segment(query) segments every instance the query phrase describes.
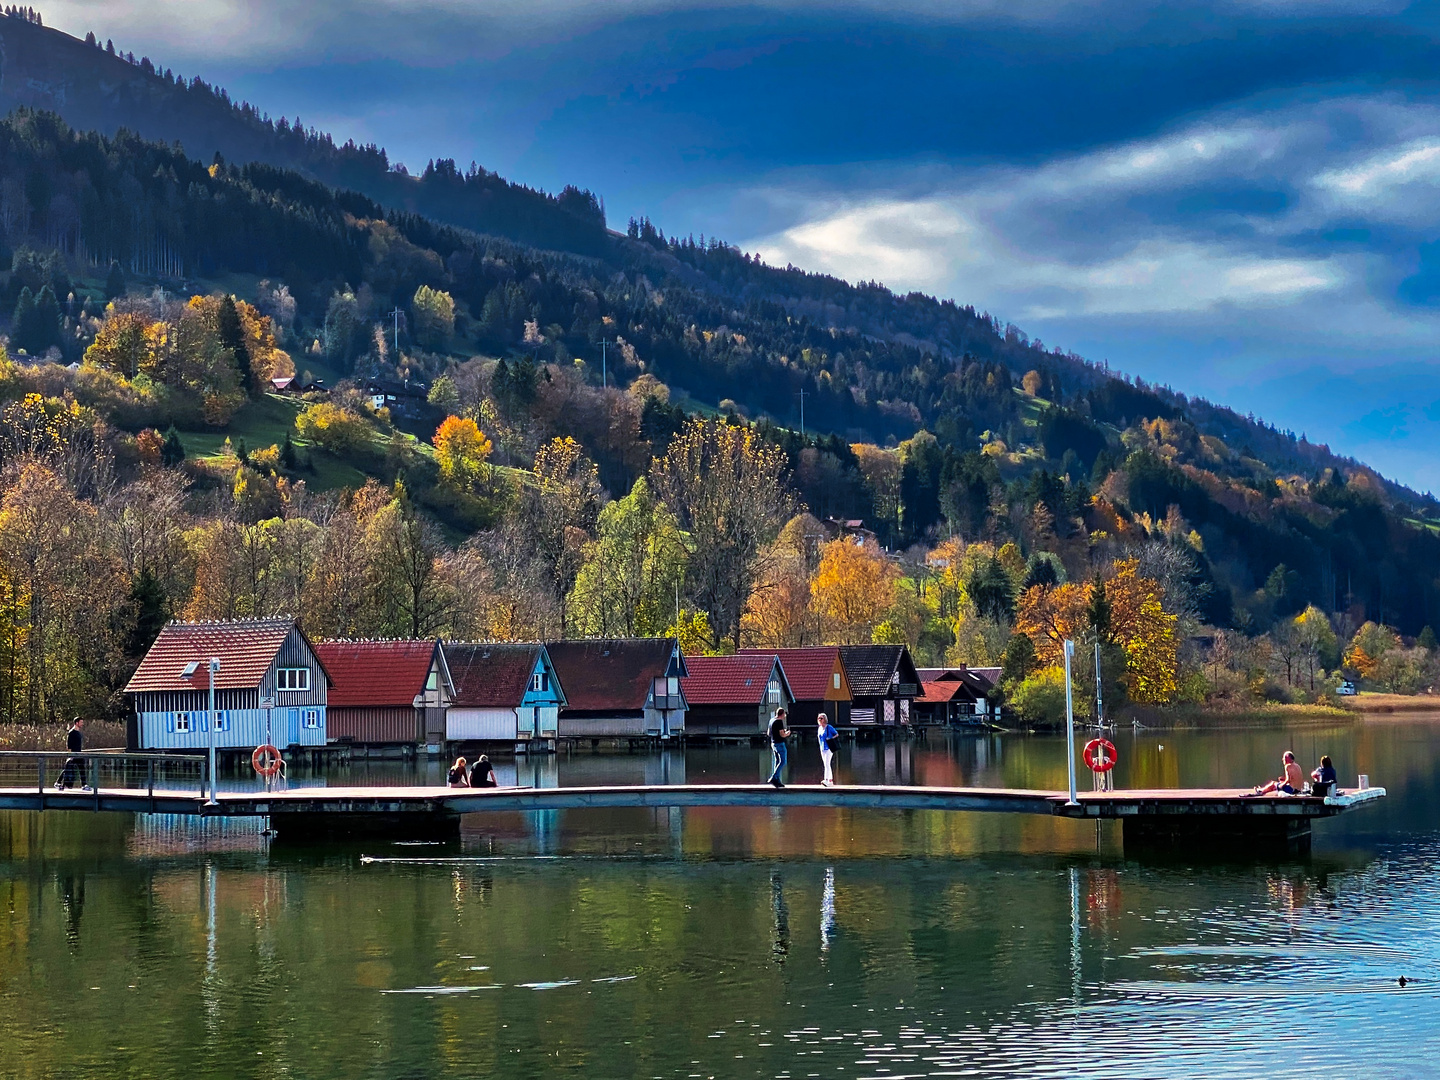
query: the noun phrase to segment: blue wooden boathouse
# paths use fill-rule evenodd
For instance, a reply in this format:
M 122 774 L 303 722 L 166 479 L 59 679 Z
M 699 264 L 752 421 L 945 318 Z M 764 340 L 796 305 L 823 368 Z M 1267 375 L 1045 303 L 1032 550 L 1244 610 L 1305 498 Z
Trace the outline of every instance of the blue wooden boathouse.
M 170 622 L 162 630 L 125 689 L 135 706 L 126 740 L 132 750 L 202 750 L 210 745 L 209 662 L 213 657 L 221 662 L 215 682 L 215 745 L 229 749 L 251 749 L 268 741 L 280 748 L 322 746 L 326 744 L 329 674 L 293 617 L 202 622 Z

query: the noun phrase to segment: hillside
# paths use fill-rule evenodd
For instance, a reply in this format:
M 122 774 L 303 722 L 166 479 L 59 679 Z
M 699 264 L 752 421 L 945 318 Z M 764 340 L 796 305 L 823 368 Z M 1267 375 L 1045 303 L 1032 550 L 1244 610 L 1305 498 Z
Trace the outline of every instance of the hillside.
M 1297 693 L 1298 657 L 1307 655 L 1311 694 L 1339 669 L 1339 643 L 1356 637 L 1360 672 L 1389 688 L 1422 684 L 1430 669 L 1385 623 L 1412 637 L 1440 619 L 1436 504 L 1318 446 L 1221 407 L 1115 375 L 963 305 L 763 264 L 730 246 L 665 236 L 647 219 L 589 241 L 540 246 L 457 224 L 411 210 L 433 179 L 377 171 L 379 197 L 241 153 L 193 157 L 170 142 L 72 129 L 53 113 L 19 109 L 0 129 L 0 326 L 15 362 L 0 366 L 0 464 L 38 463 L 107 526 L 105 554 L 126 566 L 109 629 L 159 609 L 206 617 L 288 610 L 332 634 L 447 632 L 501 638 L 674 630 L 699 649 L 821 640 L 906 640 L 925 663 L 1014 661 L 1015 682 L 1048 677 L 1053 640 L 1086 627 L 1123 651 L 1134 701 Z M 135 105 L 145 87 L 222 103 L 219 119 L 259 132 L 256 153 L 273 154 L 285 128 L 117 56 L 10 17 L 1 87 L 13 85 L 16 32 L 48 35 L 52 98 L 98 102 L 113 125 L 148 108 L 163 127 L 168 107 Z M 178 498 L 160 565 L 138 562 L 110 494 L 128 482 Z M 1099 630 L 1110 582 L 1132 614 L 1125 629 Z M 118 64 L 140 81 L 120 95 L 101 76 Z M 549 213 L 569 214 L 557 199 L 503 187 Z M 0 473 L 3 500 L 22 495 L 13 470 Z M 116 667 L 143 632 L 110 647 Z M 5 570 L 6 509 L 0 501 L 0 574 Z M 1010 646 L 1034 638 L 1031 660 Z

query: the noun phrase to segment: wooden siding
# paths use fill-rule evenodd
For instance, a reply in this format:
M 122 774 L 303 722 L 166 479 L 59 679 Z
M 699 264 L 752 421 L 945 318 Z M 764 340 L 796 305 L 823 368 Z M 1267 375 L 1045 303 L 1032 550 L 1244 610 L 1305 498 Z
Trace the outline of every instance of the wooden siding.
M 259 694 L 275 699 L 277 708 L 322 705 L 327 704 L 328 681 L 318 661 L 298 630 L 292 628 L 276 657 L 261 682 Z M 290 668 L 305 667 L 310 668 L 310 689 L 306 691 L 276 691 L 276 673 L 279 668 Z
M 216 746 L 222 748 L 253 748 L 265 742 L 267 715 L 271 742 L 282 748 L 295 745 L 316 746 L 325 744 L 327 727 L 326 706 L 321 705 L 304 708 L 246 709 L 216 709 L 221 715 L 221 725 L 216 732 Z M 203 750 L 209 746 L 208 713 L 203 709 L 175 709 L 138 713 L 139 744 L 142 750 Z M 172 731 L 176 712 L 191 712 L 191 732 Z M 309 708 L 318 712 L 318 727 L 305 727 L 303 714 Z
M 420 736 L 420 715 L 415 708 L 407 706 L 385 707 L 333 707 L 328 710 L 328 741 L 332 743 L 345 742 L 367 744 L 416 743 Z
M 451 707 L 447 713 L 446 732 L 447 738 L 452 741 L 515 741 L 518 737 L 516 710 L 503 708 L 463 708 Z
M 685 716 L 686 733 L 693 736 L 717 735 L 736 736 L 753 736 L 765 733 L 773 706 L 713 705 L 692 705 Z
M 558 736 L 563 737 L 594 738 L 643 736 L 650 732 L 646 719 L 652 710 L 641 712 L 594 717 L 578 717 L 561 714 L 558 725 Z

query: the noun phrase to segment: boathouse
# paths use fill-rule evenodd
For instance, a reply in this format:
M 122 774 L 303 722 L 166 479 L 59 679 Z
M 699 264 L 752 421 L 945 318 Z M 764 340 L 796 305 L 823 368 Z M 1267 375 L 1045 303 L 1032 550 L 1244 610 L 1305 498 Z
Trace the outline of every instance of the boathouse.
M 559 641 L 545 644 L 567 701 L 559 715 L 558 734 L 560 738 L 596 738 L 669 737 L 684 734 L 687 706 L 680 681 L 689 672 L 675 638 L 627 638 Z
M 546 646 L 538 643 L 470 643 L 448 642 L 442 647 L 457 689 L 447 717 L 446 735 L 449 742 L 500 742 L 513 743 L 557 738 L 559 711 L 568 702 Z
M 982 724 L 997 707 L 992 703 L 1000 669 L 975 669 L 962 665 L 957 667 L 918 669 L 922 691 L 913 705 L 914 722 L 919 725 Z M 988 676 L 993 670 L 995 678 Z
M 688 737 L 754 737 L 764 733 L 775 710 L 782 707 L 789 711 L 795 699 L 779 656 L 758 652 L 746 652 L 737 655 L 687 658 L 688 675 L 681 679 L 681 688 L 688 706 L 685 731 Z
M 789 710 L 792 725 L 806 726 L 815 724 L 819 713 L 823 711 L 832 724 L 844 727 L 848 722 L 851 694 L 848 679 L 836 645 L 787 648 L 773 650 L 757 649 L 742 650 L 742 654 L 754 653 L 778 656 L 794 698 Z
M 851 694 L 851 706 L 847 726 L 892 728 L 910 726 L 912 701 L 920 694 L 920 678 L 906 645 L 867 645 L 843 645 L 838 647 Z
M 401 640 L 331 640 L 318 642 L 314 648 L 333 680 L 329 700 L 328 742 L 335 743 L 384 746 L 440 745 L 444 741 L 447 710 L 455 692 L 440 644 L 434 639 L 405 639 Z
M 171 622 L 162 629 L 125 689 L 135 708 L 127 729 L 127 744 L 131 750 L 199 750 L 210 746 L 209 663 L 212 658 L 220 662 L 215 678 L 215 744 L 221 748 L 252 748 L 268 742 L 280 747 L 321 746 L 326 742 L 330 674 L 292 617 L 206 622 Z

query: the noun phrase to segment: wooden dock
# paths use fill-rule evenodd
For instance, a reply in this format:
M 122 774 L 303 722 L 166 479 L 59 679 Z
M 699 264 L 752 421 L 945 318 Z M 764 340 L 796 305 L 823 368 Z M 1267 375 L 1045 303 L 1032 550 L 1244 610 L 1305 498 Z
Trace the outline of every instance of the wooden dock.
M 462 789 L 431 787 L 298 787 L 282 792 L 220 792 L 216 804 L 207 803 L 199 789 L 177 790 L 103 787 L 95 791 L 0 787 L 0 810 L 131 812 L 189 815 L 205 818 L 267 817 L 275 831 L 288 838 L 372 835 L 425 836 L 456 834 L 463 814 L 620 808 L 719 807 L 810 807 L 857 810 L 923 810 L 953 812 L 1020 813 L 1073 819 L 1122 821 L 1127 846 L 1216 846 L 1221 848 L 1305 850 L 1309 846 L 1312 822 L 1374 804 L 1386 796 L 1383 788 L 1349 791 L 1327 797 L 1246 796 L 1241 790 L 1213 789 L 1124 790 L 1080 793 L 1077 804 L 1069 804 L 1065 792 L 1018 789 L 791 785 L 779 790 L 765 784 Z

